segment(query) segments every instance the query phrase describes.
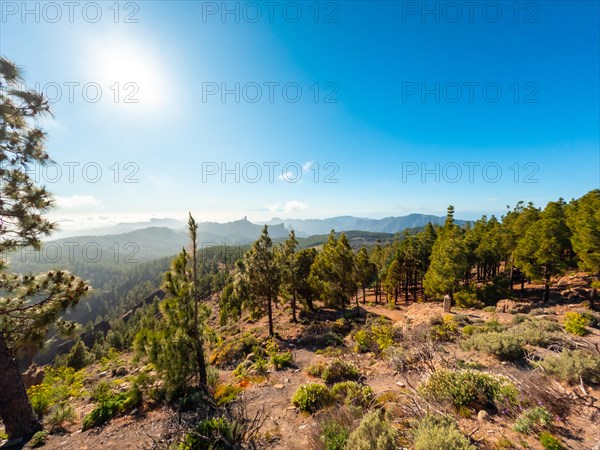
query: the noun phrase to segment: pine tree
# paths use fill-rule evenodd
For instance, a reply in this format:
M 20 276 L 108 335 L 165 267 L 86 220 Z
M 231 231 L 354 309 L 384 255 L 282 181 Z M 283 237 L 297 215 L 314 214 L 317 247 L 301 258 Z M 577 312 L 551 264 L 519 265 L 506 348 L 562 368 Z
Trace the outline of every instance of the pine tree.
M 268 233 L 268 226 L 265 225 L 261 235 L 244 257 L 248 303 L 255 311 L 262 313 L 266 312 L 268 318 L 269 336 L 274 336 L 273 315 L 273 303 L 276 302 L 280 287 L 281 279 L 280 269 L 274 251 L 272 241 Z
M 367 249 L 364 247 L 356 254 L 356 270 L 355 274 L 357 284 L 362 290 L 362 295 L 363 305 L 366 301 L 366 288 L 376 280 L 377 272 L 376 266 L 370 259 Z
M 170 399 L 178 398 L 185 393 L 191 380 L 195 380 L 198 387 L 205 391 L 207 387 L 207 373 L 204 349 L 205 322 L 211 312 L 202 300 L 209 295 L 207 291 L 202 295 L 196 257 L 197 251 L 197 224 L 190 214 L 188 224 L 188 229 L 192 246 L 191 256 L 184 248 L 180 254 L 172 260 L 170 270 L 166 272 L 163 287 L 167 294 L 166 298 L 159 305 L 161 317 L 151 325 L 142 329 L 136 336 L 135 343 L 137 350 L 146 354 L 159 371 L 163 373 Z M 211 283 L 201 282 L 209 287 Z
M 448 293 L 451 299 L 465 273 L 467 265 L 463 233 L 459 226 L 454 223 L 454 208 L 450 205 L 444 226 L 438 234 L 432 249 L 431 260 L 429 267 L 424 279 L 424 287 L 426 294 L 439 298 Z
M 313 302 L 316 293 L 309 280 L 312 264 L 313 264 L 318 253 L 316 249 L 313 248 L 301 249 L 297 254 L 297 293 L 304 302 L 309 311 L 313 311 L 315 310 Z
M 516 251 L 520 240 L 522 240 L 531 226 L 539 219 L 540 214 L 540 210 L 530 202 L 526 207 L 522 201 L 517 203 L 514 209 L 509 211 L 502 219 L 502 226 L 500 232 L 500 237 L 503 248 L 502 252 L 505 256 L 507 265 L 510 271 L 510 289 L 512 290 L 518 274 L 521 280 L 521 290 L 523 293 L 525 280 L 519 269 L 515 264 Z
M 592 308 L 596 295 L 597 286 L 600 281 L 600 190 L 596 189 L 589 192 L 579 199 L 572 202 L 567 209 L 567 223 L 572 233 L 571 240 L 573 249 L 579 259 L 579 264 L 582 269 L 587 271 L 591 274 L 593 279 L 591 296 Z
M 528 277 L 535 279 L 543 279 L 545 287 L 542 301 L 546 302 L 549 298 L 550 284 L 551 277 L 562 273 L 567 269 L 570 257 L 570 231 L 566 222 L 566 203 L 561 199 L 556 202 L 549 202 L 537 221 L 530 225 L 523 239 L 519 239 L 515 252 L 515 265 L 521 269 Z
M 310 276 L 312 284 L 319 293 L 321 298 L 327 306 L 341 309 L 343 313 L 351 298 L 355 293 L 357 288 L 353 277 L 354 273 L 354 254 L 344 233 L 342 233 L 339 239 L 336 239 L 334 229 L 329 234 L 327 242 L 324 245 L 322 251 L 318 254 L 312 267 Z
M 292 322 L 296 323 L 297 321 L 296 313 L 297 305 L 297 297 L 300 280 L 298 272 L 298 262 L 296 250 L 298 246 L 298 242 L 295 236 L 294 230 L 291 230 L 289 234 L 289 238 L 285 241 L 278 255 L 279 259 L 278 263 L 281 269 L 281 285 L 282 291 L 286 296 L 290 298 L 290 304 L 292 311 Z
M 44 148 L 45 134 L 34 121 L 50 111 L 47 101 L 37 92 L 19 90 L 20 69 L 7 59 L 0 58 L 0 272 L 0 416 L 10 439 L 30 435 L 43 427 L 31 408 L 16 360 L 17 350 L 26 345 L 41 346 L 50 325 L 55 324 L 64 332 L 74 327 L 57 319 L 65 309 L 78 303 L 88 289 L 88 285 L 80 279 L 64 271 L 52 271 L 38 275 L 9 274 L 3 256 L 13 251 L 27 247 L 40 248 L 42 237 L 48 236 L 55 226 L 42 216 L 53 206 L 52 196 L 43 188 L 36 185 L 29 175 L 29 170 L 35 165 L 44 165 L 50 159 Z

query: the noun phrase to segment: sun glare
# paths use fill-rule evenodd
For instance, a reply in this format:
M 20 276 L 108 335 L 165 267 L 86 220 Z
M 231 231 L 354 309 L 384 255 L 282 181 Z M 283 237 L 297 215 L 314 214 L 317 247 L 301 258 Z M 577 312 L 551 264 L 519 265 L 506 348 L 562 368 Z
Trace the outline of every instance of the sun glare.
M 144 107 L 151 107 L 160 106 L 165 98 L 166 85 L 158 56 L 148 49 L 148 45 L 137 45 L 130 39 L 116 39 L 108 41 L 94 42 L 89 55 L 94 79 L 98 83 L 111 101 L 116 104 L 138 104 Z

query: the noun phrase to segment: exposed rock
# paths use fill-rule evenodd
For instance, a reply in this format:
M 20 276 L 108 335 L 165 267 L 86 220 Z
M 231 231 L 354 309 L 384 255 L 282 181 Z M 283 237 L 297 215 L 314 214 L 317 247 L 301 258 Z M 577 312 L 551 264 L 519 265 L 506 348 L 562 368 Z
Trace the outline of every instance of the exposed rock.
M 397 381 L 396 384 L 397 385 L 400 387 L 405 387 L 405 384 L 403 382 L 399 381 Z
M 449 295 L 445 295 L 443 299 L 443 305 L 444 313 L 450 313 L 452 304 L 451 299 Z
M 477 420 L 481 422 L 487 422 L 491 420 L 489 413 L 486 412 L 488 411 L 482 410 L 480 411 L 479 411 L 477 416 Z
M 520 302 L 507 299 L 499 301 L 496 306 L 496 312 L 501 313 L 528 313 L 531 309 L 531 304 L 524 302 Z
M 128 374 L 128 370 L 124 367 L 120 367 L 112 370 L 112 375 L 113 377 L 117 376 L 120 377 L 124 376 Z
M 39 367 L 34 363 L 22 374 L 22 378 L 26 388 L 28 388 L 32 386 L 41 384 L 44 378 L 44 367 Z
M 278 383 L 280 384 L 276 384 L 272 386 L 276 389 L 284 389 L 284 384 Z

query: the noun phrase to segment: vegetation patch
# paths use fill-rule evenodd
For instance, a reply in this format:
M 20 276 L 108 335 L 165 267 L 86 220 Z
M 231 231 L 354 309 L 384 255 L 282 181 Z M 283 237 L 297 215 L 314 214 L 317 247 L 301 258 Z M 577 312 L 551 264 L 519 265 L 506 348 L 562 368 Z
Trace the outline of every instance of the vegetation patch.
M 309 383 L 299 387 L 293 396 L 292 401 L 295 406 L 302 411 L 312 413 L 331 404 L 333 398 L 331 392 L 325 385 L 317 383 Z
M 577 383 L 581 380 L 591 384 L 596 384 L 600 383 L 600 357 L 581 350 L 573 350 L 565 349 L 560 353 L 547 356 L 538 363 L 549 373 L 554 375 L 560 379 L 572 383 Z
M 428 414 L 420 420 L 414 422 L 411 427 L 411 436 L 415 450 L 474 450 L 476 447 L 471 444 L 468 438 L 461 433 L 455 420 L 450 415 Z
M 433 373 L 419 388 L 419 392 L 426 398 L 433 399 L 440 402 L 449 402 L 458 410 L 465 407 L 469 407 L 479 410 L 491 407 L 501 409 L 502 406 L 515 404 L 518 392 L 515 386 L 502 377 L 498 377 L 472 370 L 464 370 L 454 371 L 442 369 Z
M 346 446 L 347 449 L 360 450 L 370 450 L 374 449 L 381 450 L 394 450 L 398 448 L 396 444 L 397 431 L 383 416 L 382 411 L 371 411 L 364 416 L 359 425 L 349 436 Z

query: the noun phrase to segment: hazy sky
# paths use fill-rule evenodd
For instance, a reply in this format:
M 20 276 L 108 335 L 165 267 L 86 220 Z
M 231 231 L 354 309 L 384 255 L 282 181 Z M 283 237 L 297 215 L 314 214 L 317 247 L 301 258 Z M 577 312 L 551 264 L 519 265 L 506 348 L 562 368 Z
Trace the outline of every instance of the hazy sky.
M 599 112 L 599 2 L 552 2 L 404 2 L 400 1 L 272 2 L 148 1 L 136 2 L 1 2 L 0 52 L 24 68 L 26 87 L 42 89 L 53 103 L 54 117 L 42 123 L 49 134 L 48 148 L 57 165 L 34 172 L 58 198 L 57 217 L 72 219 L 62 225 L 67 228 L 151 217 L 181 217 L 190 209 L 199 220 L 226 220 L 244 217 L 257 221 L 277 217 L 323 217 L 348 214 L 376 218 L 417 212 L 441 214 L 452 203 L 461 219 L 505 212 L 507 204 L 530 200 L 541 206 L 552 199 L 577 197 L 600 185 Z

